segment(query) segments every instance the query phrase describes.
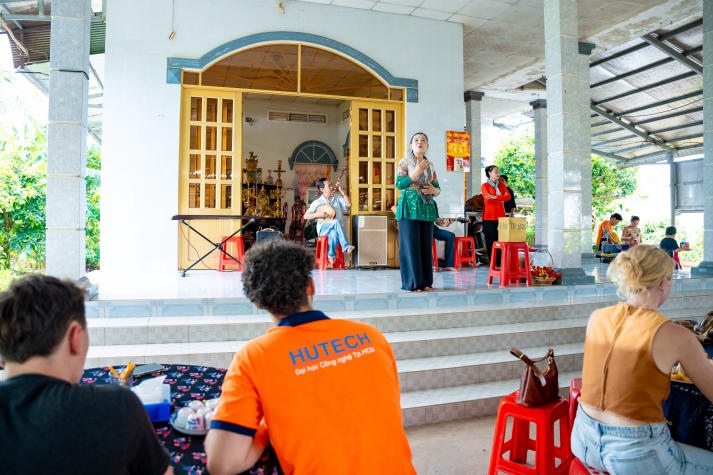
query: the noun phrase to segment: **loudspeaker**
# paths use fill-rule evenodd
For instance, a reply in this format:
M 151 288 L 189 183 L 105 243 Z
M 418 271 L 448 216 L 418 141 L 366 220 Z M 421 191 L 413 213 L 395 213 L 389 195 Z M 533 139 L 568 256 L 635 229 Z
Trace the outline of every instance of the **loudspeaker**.
M 387 242 L 388 244 L 387 231 L 388 220 L 386 216 L 376 216 L 358 215 L 353 217 L 352 235 L 356 238 L 355 244 L 357 248 L 355 252 L 355 264 L 357 267 L 366 266 L 386 266 L 388 255 Z
M 278 230 L 270 229 L 264 229 L 256 231 L 256 242 L 266 241 L 272 239 L 282 239 L 282 234 Z

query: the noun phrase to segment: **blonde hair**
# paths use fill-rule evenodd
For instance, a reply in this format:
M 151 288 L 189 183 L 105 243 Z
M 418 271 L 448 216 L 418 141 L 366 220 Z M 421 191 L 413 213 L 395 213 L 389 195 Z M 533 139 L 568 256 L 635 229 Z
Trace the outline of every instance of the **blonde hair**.
M 663 250 L 653 245 L 638 245 L 618 254 L 609 267 L 607 274 L 610 278 L 616 277 L 618 285 L 618 296 L 625 298 L 642 293 L 658 285 L 664 278 L 671 278 L 675 264 L 672 258 Z

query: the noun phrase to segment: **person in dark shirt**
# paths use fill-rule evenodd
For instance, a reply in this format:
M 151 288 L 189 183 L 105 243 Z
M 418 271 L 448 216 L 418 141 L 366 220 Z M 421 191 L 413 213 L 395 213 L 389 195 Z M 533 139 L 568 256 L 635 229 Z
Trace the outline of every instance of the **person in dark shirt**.
M 31 274 L 16 281 L 0 295 L 0 352 L 6 368 L 8 379 L 0 383 L 0 454 L 0 472 L 4 474 L 32 474 L 45 473 L 74 475 L 79 474 L 173 474 L 168 455 L 158 438 L 141 401 L 127 388 L 116 385 L 91 386 L 76 384 L 81 380 L 89 343 L 84 303 L 85 292 L 72 282 L 38 274 Z
M 513 216 L 517 208 L 516 201 L 515 202 L 516 197 L 513 190 L 508 186 L 508 179 L 507 175 L 501 174 L 500 177 L 500 182 L 506 185 L 507 190 L 510 194 L 510 200 L 503 202 L 506 214 L 509 217 Z
M 680 247 L 676 239 L 677 230 L 675 226 L 668 226 L 665 231 L 665 237 L 660 241 L 659 247 L 666 252 L 669 256 L 673 258 L 676 263 L 676 269 L 681 269 L 681 265 L 678 256 L 679 251 L 690 251 L 690 243 L 682 242 Z

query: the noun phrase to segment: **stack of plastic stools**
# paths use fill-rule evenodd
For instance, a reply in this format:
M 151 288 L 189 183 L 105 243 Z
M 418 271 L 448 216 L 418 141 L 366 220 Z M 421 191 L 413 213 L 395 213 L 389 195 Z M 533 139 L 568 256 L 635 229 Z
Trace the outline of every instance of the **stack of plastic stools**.
M 225 271 L 226 265 L 233 265 L 237 266 L 237 270 L 242 270 L 242 261 L 244 253 L 244 242 L 242 236 L 234 236 L 230 237 L 224 235 L 221 239 L 221 249 L 219 253 L 217 271 Z M 233 258 L 229 257 L 226 252 L 230 254 Z M 228 248 L 232 244 L 232 249 Z
M 528 285 L 532 284 L 529 255 L 529 249 L 526 242 L 503 242 L 497 241 L 493 243 L 488 281 L 489 285 L 493 283 L 493 278 L 499 278 L 499 287 L 507 287 L 514 281 L 526 280 Z M 521 264 L 519 257 L 520 252 L 524 252 L 524 259 Z M 499 255 L 500 267 L 495 266 Z
M 501 399 L 498 411 L 488 474 L 496 475 L 500 472 L 521 475 L 566 475 L 573 457 L 570 445 L 570 430 L 567 401 L 561 398 L 557 401 L 543 406 L 531 408 L 517 404 L 517 391 Z M 509 439 L 507 439 L 508 418 L 513 420 Z M 530 424 L 535 423 L 535 438 L 530 437 Z M 555 445 L 555 435 L 559 433 L 559 445 Z M 534 452 L 534 456 L 528 461 L 528 451 Z
M 437 249 L 437 244 L 436 239 L 432 239 L 432 247 L 433 263 L 433 267 L 434 269 L 438 269 L 439 267 Z
M 460 268 L 463 263 L 467 264 L 470 263 L 475 268 L 477 264 L 477 255 L 476 255 L 474 239 L 472 236 L 457 236 L 455 239 L 455 249 L 454 264 L 456 268 Z
M 316 241 L 315 258 L 315 268 L 322 270 L 326 270 L 328 263 L 328 236 L 319 236 Z M 333 268 L 336 269 L 340 268 L 345 269 L 344 255 L 340 244 L 338 244 L 335 252 L 336 256 L 333 264 Z
M 570 432 L 576 416 L 578 405 L 578 399 L 581 393 L 582 379 L 580 378 L 574 378 L 570 381 L 569 404 Z M 608 475 L 608 473 L 594 469 L 588 466 L 575 457 L 573 457 L 568 474 L 571 475 Z

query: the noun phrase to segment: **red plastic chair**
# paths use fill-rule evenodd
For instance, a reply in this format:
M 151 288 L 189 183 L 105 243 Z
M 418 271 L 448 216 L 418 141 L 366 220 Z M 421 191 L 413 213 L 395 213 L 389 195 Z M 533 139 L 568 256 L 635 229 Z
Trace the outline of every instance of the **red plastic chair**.
M 227 265 L 233 265 L 237 267 L 237 270 L 242 271 L 242 261 L 244 253 L 244 242 L 242 236 L 235 236 L 228 238 L 228 236 L 224 236 L 220 238 L 222 243 L 219 255 L 217 269 L 219 271 L 224 271 Z M 230 254 L 233 258 L 228 257 L 226 252 Z
M 497 416 L 488 474 L 496 475 L 500 472 L 523 475 L 567 475 L 573 455 L 571 454 L 568 408 L 568 402 L 561 398 L 557 401 L 540 407 L 530 408 L 517 403 L 517 391 L 501 399 Z M 530 426 L 534 422 L 536 430 L 535 439 L 530 437 Z M 512 427 L 509 440 L 507 436 L 508 419 L 512 419 Z M 528 451 L 534 452 L 534 464 L 528 463 Z M 556 425 L 559 432 L 559 445 L 555 445 Z
M 570 381 L 569 404 L 570 432 L 574 422 L 578 406 L 578 398 L 580 397 L 582 382 L 582 378 L 574 378 Z M 608 473 L 591 468 L 575 457 L 573 457 L 569 470 L 568 475 L 608 475 Z
M 532 285 L 532 282 L 529 257 L 529 248 L 526 242 L 503 242 L 497 241 L 493 243 L 488 281 L 488 285 L 493 284 L 493 278 L 498 278 L 500 287 L 508 287 L 512 281 L 526 280 L 528 285 Z M 524 260 L 522 266 L 519 257 L 520 252 L 524 252 Z M 495 266 L 499 259 L 500 267 Z
M 477 264 L 477 255 L 476 255 L 474 238 L 471 236 L 457 236 L 455 239 L 455 249 L 454 264 L 456 268 L 460 268 L 462 264 L 472 264 L 473 268 L 476 268 Z
M 315 268 L 322 270 L 326 270 L 328 263 L 328 236 L 319 236 L 316 241 L 315 258 Z M 340 244 L 338 244 L 335 253 L 336 257 L 333 264 L 333 269 L 345 269 L 344 255 Z

